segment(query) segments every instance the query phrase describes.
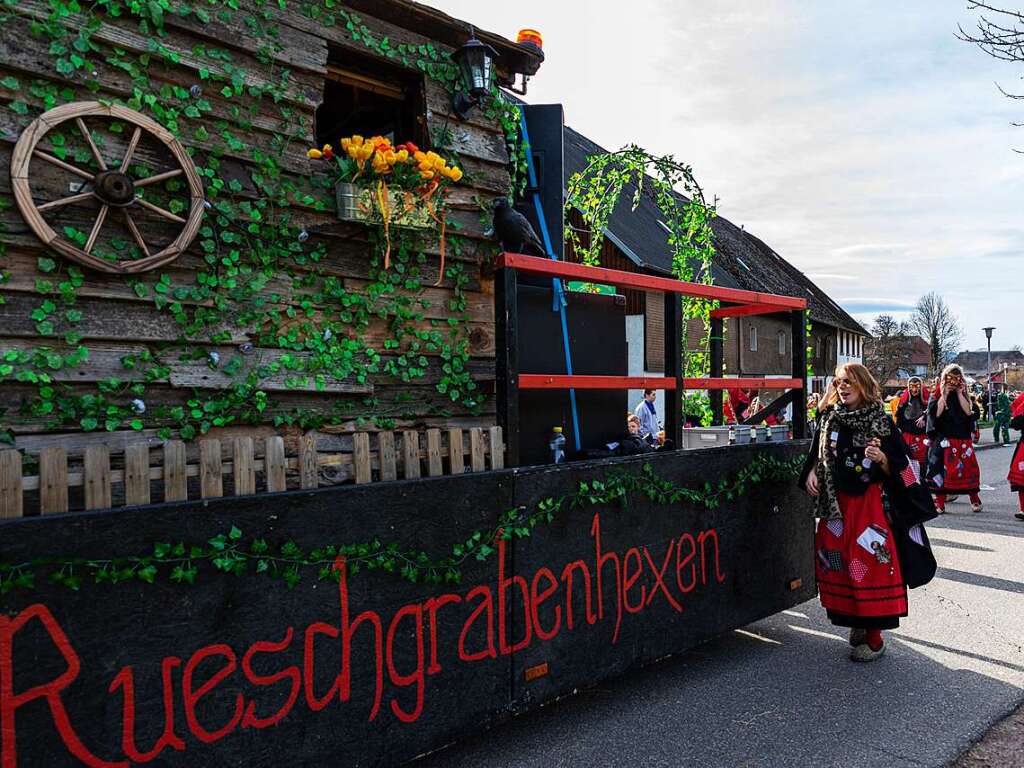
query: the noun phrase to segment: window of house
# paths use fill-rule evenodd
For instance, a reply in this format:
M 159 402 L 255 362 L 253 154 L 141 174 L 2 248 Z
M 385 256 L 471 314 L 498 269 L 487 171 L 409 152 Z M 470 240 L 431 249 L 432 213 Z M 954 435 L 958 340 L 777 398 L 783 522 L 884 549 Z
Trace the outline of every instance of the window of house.
M 751 352 L 756 352 L 758 348 L 757 345 L 757 327 L 753 325 L 749 326 L 749 348 Z
M 815 357 L 822 360 L 823 354 L 823 345 L 822 338 L 818 337 L 815 341 Z
M 379 135 L 396 142 L 412 141 L 422 147 L 428 144 L 424 83 L 422 75 L 374 58 L 362 57 L 352 53 L 332 50 L 329 54 L 322 101 L 315 111 L 315 132 L 317 143 L 337 145 L 341 138 L 357 134 L 367 137 Z
M 782 331 L 777 332 L 778 353 L 781 355 L 786 355 L 786 334 Z
M 824 351 L 825 361 L 827 362 L 832 359 L 833 353 L 833 338 L 825 338 Z

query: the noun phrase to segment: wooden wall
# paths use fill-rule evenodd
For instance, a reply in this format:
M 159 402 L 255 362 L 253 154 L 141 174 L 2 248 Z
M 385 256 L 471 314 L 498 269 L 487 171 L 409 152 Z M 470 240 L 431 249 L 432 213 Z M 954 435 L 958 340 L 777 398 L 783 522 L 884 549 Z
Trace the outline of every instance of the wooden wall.
M 252 149 L 273 153 L 282 176 L 296 185 L 285 211 L 295 229 L 309 232 L 286 268 L 268 277 L 259 275 L 259 254 L 243 253 L 240 260 L 250 267 L 239 279 L 267 281 L 260 292 L 235 303 L 228 288 L 213 292 L 228 306 L 217 344 L 197 337 L 184 346 L 170 306 L 160 308 L 159 281 L 175 287 L 195 287 L 197 274 L 207 268 L 199 238 L 170 266 L 142 274 L 135 282 L 86 270 L 73 305 L 82 317 L 69 325 L 59 307 L 51 327 L 41 330 L 31 314 L 47 300 L 39 281 L 68 281 L 68 263 L 42 246 L 13 204 L 8 173 L 0 174 L 0 273 L 0 360 L 8 349 L 46 349 L 66 356 L 76 348 L 63 340 L 68 329 L 79 334 L 89 360 L 51 371 L 56 387 L 75 396 L 97 393 L 98 382 L 114 378 L 126 385 L 144 374 L 124 366 L 124 357 L 158 353 L 167 374 L 145 384 L 143 436 L 181 422 L 155 416 L 160 404 L 189 408 L 188 400 L 223 391 L 239 378 L 223 374 L 225 364 L 236 357 L 244 372 L 278 360 L 287 352 L 260 333 L 261 314 L 270 310 L 307 312 L 316 328 L 327 282 L 354 296 L 370 283 L 371 250 L 363 227 L 336 221 L 332 193 L 322 183 L 325 166 L 304 155 L 313 142 L 313 115 L 322 93 L 328 53 L 376 57 L 340 19 L 331 24 L 305 16 L 299 5 L 240 1 L 238 11 L 208 19 L 165 13 L 165 35 L 144 35 L 135 16 L 55 14 L 44 0 L 21 0 L 5 8 L 0 30 L 0 168 L 8 168 L 13 145 L 26 126 L 48 106 L 44 101 L 128 100 L 138 84 L 119 62 L 134 61 L 148 52 L 147 75 L 153 85 L 177 87 L 169 100 L 158 94 L 158 107 L 178 109 L 179 137 L 200 167 L 219 159 L 219 177 L 233 180 L 229 196 L 234 203 L 258 197 Z M 434 135 L 446 129 L 467 175 L 450 196 L 449 229 L 464 240 L 461 248 L 448 247 L 447 259 L 464 267 L 467 323 L 461 328 L 471 353 L 468 367 L 485 397 L 482 408 L 471 410 L 436 389 L 444 363 L 435 350 L 421 348 L 427 375 L 405 382 L 382 373 L 365 381 L 325 379 L 323 391 L 286 381 L 285 372 L 262 376 L 256 387 L 269 397 L 265 411 L 233 414 L 235 424 L 260 422 L 271 431 L 294 433 L 298 428 L 274 424 L 283 413 L 325 413 L 324 434 L 376 428 L 374 418 L 392 427 L 493 425 L 494 327 L 490 261 L 496 249 L 484 235 L 488 223 L 480 208 L 508 188 L 507 155 L 500 124 L 476 109 L 465 123 L 453 117 L 448 93 L 440 83 L 424 77 L 428 127 Z M 64 419 L 56 412 L 31 415 L 24 407 L 38 392 L 37 385 L 17 381 L 0 375 L 0 426 L 30 440 L 34 450 L 82 429 L 78 418 Z M 419 301 L 416 329 L 449 331 L 451 280 L 439 287 L 397 288 Z M 85 56 L 93 71 L 59 72 L 58 56 L 46 53 L 55 36 L 41 31 L 43 25 L 56 25 L 71 43 L 79 29 L 95 24 Z M 391 45 L 431 45 L 432 41 L 380 18 L 361 15 L 362 24 Z M 398 349 L 384 349 L 394 317 L 377 317 L 358 335 L 392 359 L 416 340 L 405 337 Z M 55 229 L 71 224 L 87 232 L 96 210 L 69 208 L 48 217 Z M 428 247 L 418 283 L 431 287 L 438 274 L 437 242 Z M 34 161 L 41 187 L 48 182 L 69 191 L 62 172 Z M 203 79 L 210 73 L 238 75 L 247 85 L 231 99 L 221 94 L 231 80 Z M 210 109 L 189 117 L 187 90 L 198 84 Z M 285 83 L 281 103 L 250 90 L 268 82 Z M 182 359 L 183 350 L 218 353 L 219 364 Z M 122 408 L 137 396 L 122 389 L 106 396 Z M 54 258 L 58 267 L 51 274 L 39 271 L 38 257 Z M 317 267 L 304 257 L 321 244 L 327 248 Z M 126 133 L 102 150 L 119 158 Z M 186 313 L 213 301 L 180 298 Z M 117 441 L 125 438 L 104 433 L 101 415 L 96 439 Z M 324 211 L 301 197 L 308 193 L 327 203 Z M 154 106 L 143 105 L 141 112 L 157 119 Z M 253 33 L 256 28 L 274 30 L 270 37 Z M 113 432 L 129 429 L 126 417 Z

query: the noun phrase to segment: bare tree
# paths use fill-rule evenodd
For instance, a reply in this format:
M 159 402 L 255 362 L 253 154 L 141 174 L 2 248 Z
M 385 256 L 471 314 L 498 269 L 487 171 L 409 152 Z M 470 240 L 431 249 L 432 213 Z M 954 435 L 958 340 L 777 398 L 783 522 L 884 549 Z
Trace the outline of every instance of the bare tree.
M 933 291 L 920 298 L 909 320 L 909 326 L 929 343 L 931 354 L 930 371 L 934 374 L 956 355 L 963 336 L 958 320 L 942 297 Z
M 968 31 L 959 24 L 957 36 L 960 40 L 976 45 L 987 54 L 999 60 L 1024 64 L 1024 11 L 1004 8 L 983 0 L 968 0 L 968 10 L 979 11 L 976 29 Z M 1024 94 L 1007 92 L 998 82 L 996 86 L 1003 95 L 1010 99 L 1024 100 Z M 1012 123 L 1019 128 L 1023 123 Z M 1013 150 L 1020 153 L 1023 150 Z
M 911 330 L 906 322 L 900 322 L 887 313 L 876 317 L 871 328 L 872 337 L 864 345 L 864 363 L 883 387 L 888 380 L 897 376 L 899 371 L 909 364 L 909 357 L 912 350 Z

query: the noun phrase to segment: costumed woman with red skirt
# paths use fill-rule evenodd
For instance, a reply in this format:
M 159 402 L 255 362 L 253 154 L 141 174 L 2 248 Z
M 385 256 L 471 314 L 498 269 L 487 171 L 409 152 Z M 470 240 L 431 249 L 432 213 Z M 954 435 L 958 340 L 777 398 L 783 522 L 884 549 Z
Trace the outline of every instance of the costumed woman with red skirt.
M 980 485 L 980 470 L 973 441 L 977 430 L 977 414 L 967 392 L 967 387 L 961 367 L 952 363 L 944 369 L 939 380 L 939 388 L 929 401 L 927 431 L 930 444 L 927 474 L 938 512 L 944 512 L 947 494 L 968 494 L 974 512 L 983 511 L 979 493 Z
M 816 573 L 821 601 L 832 624 L 850 628 L 851 659 L 864 662 L 878 659 L 885 651 L 882 630 L 895 628 L 908 612 L 907 589 L 901 567 L 893 525 L 883 505 L 883 483 L 890 478 L 919 487 L 917 472 L 905 453 L 904 443 L 883 404 L 877 382 L 865 366 L 852 363 L 840 366 L 820 406 L 819 424 L 801 479 L 806 491 L 816 499 L 816 515 L 820 520 L 815 537 Z
M 895 421 L 900 430 L 910 458 L 918 464 L 920 475 L 924 477 L 928 448 L 926 441 L 927 407 L 929 400 L 929 393 L 918 376 L 911 376 L 908 381 L 908 388 L 900 395 L 896 410 Z
M 1019 510 L 1014 516 L 1019 520 L 1024 520 L 1024 393 L 1020 393 L 1013 402 L 1011 406 L 1011 419 L 1009 423 L 1009 428 L 1023 432 L 1014 451 L 1008 475 L 1011 491 L 1018 493 L 1019 505 Z

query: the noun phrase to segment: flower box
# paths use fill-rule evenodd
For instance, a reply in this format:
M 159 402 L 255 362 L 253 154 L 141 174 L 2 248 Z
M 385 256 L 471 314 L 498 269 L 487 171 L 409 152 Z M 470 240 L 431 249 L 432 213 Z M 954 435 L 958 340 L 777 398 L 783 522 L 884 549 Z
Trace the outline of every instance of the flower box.
M 337 182 L 336 187 L 337 213 L 339 220 L 372 224 L 381 224 L 383 220 L 375 189 L 350 182 Z M 390 214 L 389 225 L 415 229 L 428 229 L 438 227 L 436 223 L 418 195 L 410 191 L 388 190 L 386 198 Z

